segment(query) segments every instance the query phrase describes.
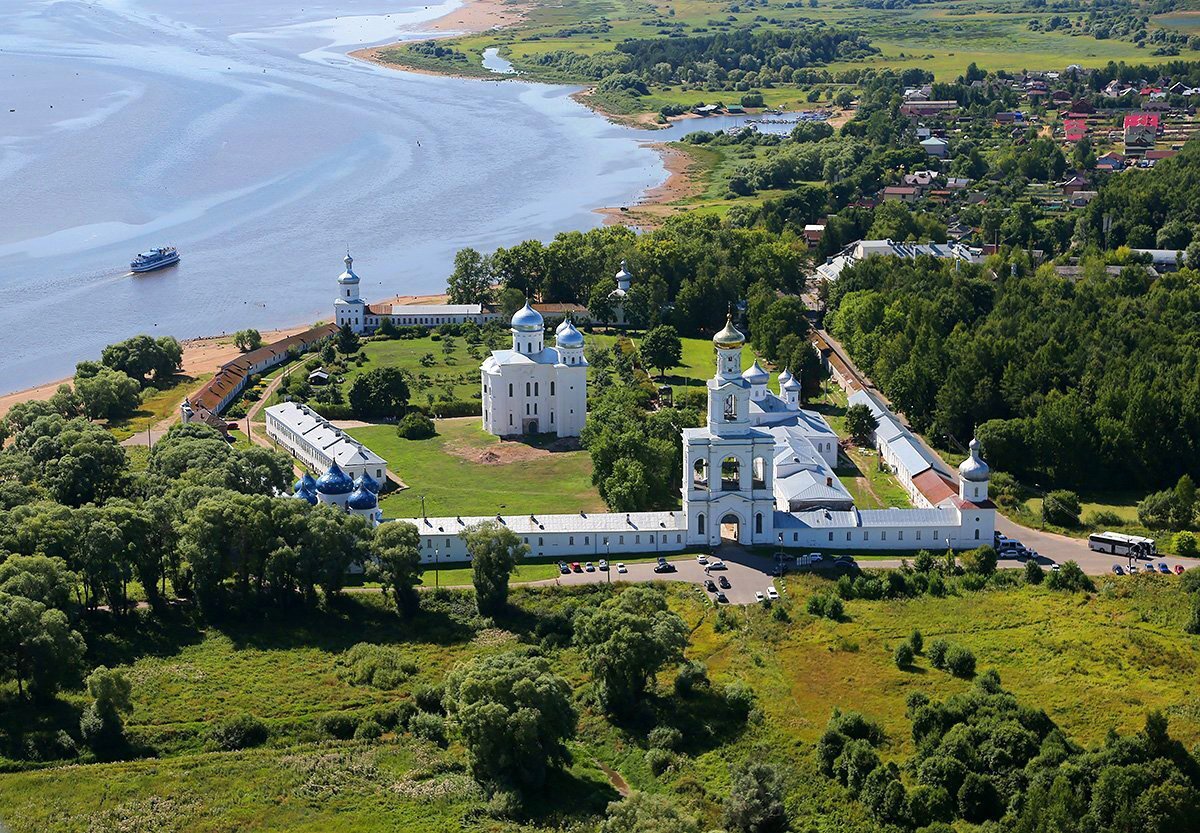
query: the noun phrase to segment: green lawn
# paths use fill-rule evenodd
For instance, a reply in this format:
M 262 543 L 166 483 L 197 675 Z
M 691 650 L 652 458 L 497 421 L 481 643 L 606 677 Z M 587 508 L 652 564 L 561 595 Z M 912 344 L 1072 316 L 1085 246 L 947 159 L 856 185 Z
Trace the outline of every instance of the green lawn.
M 375 367 L 387 366 L 404 369 L 413 376 L 412 401 L 417 404 L 425 404 L 430 393 L 439 399 L 446 399 L 445 391 L 451 392 L 451 401 L 472 401 L 480 398 L 480 365 L 490 352 L 482 343 L 475 348 L 477 358 L 470 355 L 471 346 L 462 337 L 454 337 L 450 342 L 453 348 L 449 353 L 445 351 L 446 340 L 434 340 L 432 336 L 417 339 L 374 340 L 363 343 L 362 352 L 367 359 L 362 365 L 350 364 L 345 377 L 345 391 L 357 376 Z M 425 366 L 420 361 L 427 355 L 432 355 L 432 364 Z
M 842 623 L 805 615 L 806 598 L 830 587 L 823 578 L 793 577 L 777 581 L 789 620 L 777 620 L 763 607 L 736 609 L 719 631 L 716 612 L 689 587 L 668 585 L 670 605 L 684 617 L 689 633 L 688 658 L 705 662 L 715 691 L 736 680 L 752 688 L 761 717 L 745 724 L 711 715 L 703 697 L 684 703 L 671 697 L 672 667 L 658 677 L 657 718 L 684 729 L 683 751 L 669 770 L 655 776 L 647 765 L 645 728 L 615 726 L 596 712 L 576 647 L 542 638 L 567 610 L 593 603 L 607 588 L 516 588 L 513 614 L 486 620 L 475 615 L 470 592 L 422 594 L 423 612 L 408 622 L 383 607 L 380 594 L 356 593 L 323 611 L 298 611 L 200 630 L 183 618 L 166 627 L 141 620 L 97 643 L 95 660 L 125 668 L 133 683 L 133 712 L 126 721 L 132 739 L 156 752 L 130 761 L 35 768 L 0 774 L 0 817 L 16 833 L 89 833 L 93 831 L 268 831 L 536 833 L 567 829 L 591 833 L 604 805 L 617 796 L 599 766 L 615 771 L 634 789 L 666 794 L 696 810 L 713 829 L 729 786 L 730 764 L 764 754 L 788 774 L 788 802 L 797 830 L 871 831 L 877 828 L 860 805 L 817 771 L 814 747 L 834 706 L 861 711 L 881 724 L 889 739 L 880 752 L 889 761 L 913 752 L 905 699 L 916 691 L 941 699 L 973 685 L 931 668 L 923 656 L 907 671 L 895 667 L 892 650 L 917 627 L 928 641 L 941 636 L 968 648 L 1024 705 L 1045 710 L 1074 742 L 1098 744 L 1111 729 L 1127 734 L 1140 728 L 1147 710 L 1161 709 L 1170 719 L 1170 732 L 1189 747 L 1200 739 L 1200 711 L 1194 705 L 1200 637 L 1182 634 L 1190 603 L 1174 578 L 1150 575 L 1118 581 L 1102 578 L 1098 594 L 1089 596 L 1022 587 L 902 601 L 850 601 Z M 442 749 L 397 728 L 374 740 L 333 740 L 317 723 L 326 714 L 383 714 L 471 657 L 520 646 L 538 644 L 575 691 L 580 718 L 569 772 L 553 777 L 522 822 L 497 821 L 483 811 L 485 799 L 469 778 L 465 752 L 457 741 Z M 338 674 L 338 656 L 359 641 L 400 646 L 418 670 L 389 690 L 351 683 Z M 234 714 L 253 714 L 268 724 L 271 740 L 258 749 L 219 753 L 205 737 L 212 720 Z M 84 698 L 70 693 L 63 701 L 67 723 Z M 23 713 L 6 700 L 9 728 Z
M 211 372 L 195 378 L 181 374 L 175 377 L 171 386 L 161 390 L 150 388 L 143 392 L 144 397 L 139 407 L 130 417 L 109 424 L 109 429 L 119 441 L 144 431 L 175 415 L 182 400 L 212 377 Z
M 380 504 L 386 517 L 420 517 L 422 495 L 425 499 L 425 514 L 434 516 L 554 513 L 603 510 L 604 505 L 591 483 L 592 464 L 586 451 L 541 452 L 523 443 L 501 440 L 484 432 L 476 416 L 437 421 L 438 435 L 428 440 L 411 441 L 399 438 L 391 424 L 352 429 L 348 432 L 387 460 L 389 467 L 409 488 L 384 498 Z M 480 462 L 481 456 L 490 454 L 507 455 L 517 452 L 533 458 L 507 462 Z

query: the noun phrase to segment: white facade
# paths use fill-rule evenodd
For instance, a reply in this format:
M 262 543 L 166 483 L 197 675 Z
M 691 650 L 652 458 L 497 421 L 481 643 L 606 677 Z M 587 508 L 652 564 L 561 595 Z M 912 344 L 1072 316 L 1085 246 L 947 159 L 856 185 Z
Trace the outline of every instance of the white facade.
M 364 445 L 332 425 L 323 417 L 307 406 L 293 401 L 270 406 L 265 412 L 267 435 L 287 451 L 309 471 L 325 472 L 335 464 L 352 479 L 360 477 L 365 473 L 379 483 L 385 483 L 387 476 L 387 461 Z
M 678 511 L 478 517 L 436 517 L 404 519 L 418 528 L 423 563 L 468 561 L 461 533 L 480 522 L 495 521 L 514 531 L 529 548 L 530 557 L 597 559 L 610 555 L 667 553 L 719 545 L 724 538 L 743 544 L 821 550 L 870 550 L 965 549 L 992 543 L 996 511 L 987 498 L 989 469 L 979 456 L 978 443 L 972 443 L 972 455 L 960 467 L 957 488 L 949 479 L 953 476 L 931 466 L 907 477 L 922 498 L 916 509 L 859 510 L 834 473 L 838 451 L 837 436 L 819 414 L 798 408 L 799 382 L 783 374 L 779 397 L 765 390 L 767 373 L 756 365 L 744 374 L 740 373 L 743 337 L 730 322 L 714 338 L 718 371 L 708 383 L 708 418 L 705 427 L 683 430 L 683 508 Z M 514 316 L 514 350 L 501 352 L 534 357 L 545 351 L 541 326 L 531 309 Z M 751 407 L 769 396 L 792 408 Z M 485 400 L 496 392 L 485 362 Z
M 837 280 L 843 270 L 871 256 L 890 256 L 911 259 L 924 255 L 944 259 L 950 259 L 968 263 L 980 263 L 984 261 L 983 250 L 958 243 L 933 243 L 923 244 L 898 242 L 888 239 L 881 240 L 861 240 L 849 245 L 840 253 L 827 259 L 825 263 L 817 267 L 815 278 L 831 281 Z
M 587 404 L 587 362 L 584 356 L 584 340 L 582 335 L 568 320 L 558 327 L 555 347 L 545 346 L 544 319 L 528 303 L 513 316 L 511 330 L 513 341 L 511 349 L 494 351 L 481 367 L 482 428 L 495 436 L 551 433 L 564 437 L 579 437 L 586 422 Z
M 360 280 L 352 268 L 352 258 L 348 252 L 344 259 L 345 270 L 338 278 L 338 291 L 334 306 L 334 321 L 338 327 L 348 326 L 357 333 L 374 331 L 386 320 L 397 326 L 420 326 L 431 327 L 447 324 L 475 323 L 481 326 L 500 317 L 496 311 L 480 304 L 369 305 L 364 302 L 360 293 Z

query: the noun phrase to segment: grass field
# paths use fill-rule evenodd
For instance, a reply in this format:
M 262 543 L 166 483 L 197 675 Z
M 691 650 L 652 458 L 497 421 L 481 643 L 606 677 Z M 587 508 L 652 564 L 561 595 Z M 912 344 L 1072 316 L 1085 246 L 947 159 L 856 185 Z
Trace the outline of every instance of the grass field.
M 138 409 L 128 418 L 110 423 L 109 429 L 119 441 L 149 429 L 177 413 L 179 405 L 188 394 L 212 377 L 211 372 L 195 377 L 180 375 L 175 377 L 172 386 L 161 390 L 148 389 Z
M 602 510 L 604 505 L 591 483 L 591 457 L 584 451 L 544 451 L 519 442 L 503 441 L 483 431 L 476 416 L 437 421 L 438 435 L 428 440 L 406 440 L 398 437 L 392 424 L 352 429 L 348 432 L 388 460 L 389 466 L 410 488 L 384 498 L 380 503 L 386 517 L 421 517 L 421 496 L 425 496 L 426 515 L 478 515 L 543 513 L 565 513 Z M 495 455 L 496 462 L 481 462 L 481 458 Z
M 471 356 L 471 347 L 461 336 L 450 339 L 451 351 L 446 351 L 446 339 L 434 340 L 432 336 L 418 339 L 371 340 L 363 345 L 362 352 L 368 359 L 363 365 L 350 364 L 345 377 L 345 391 L 356 377 L 375 367 L 388 366 L 404 369 L 412 375 L 412 402 L 425 405 L 428 395 L 452 401 L 470 401 L 480 397 L 479 365 L 489 352 L 485 345 L 475 347 L 475 356 Z M 425 366 L 420 361 L 427 355 L 432 356 L 431 365 Z
M 570 770 L 547 784 L 530 818 L 518 823 L 491 819 L 481 811 L 485 800 L 466 774 L 464 749 L 455 741 L 444 749 L 397 730 L 375 740 L 332 740 L 321 733 L 317 720 L 333 712 L 362 716 L 407 700 L 467 658 L 532 642 L 544 617 L 607 592 L 604 588 L 514 590 L 515 612 L 491 622 L 474 615 L 470 593 L 425 594 L 423 613 L 408 623 L 382 607 L 378 594 L 356 593 L 327 610 L 272 617 L 201 630 L 182 620 L 165 627 L 133 622 L 98 645 L 96 659 L 126 667 L 133 682 L 134 709 L 127 722 L 133 740 L 156 748 L 158 757 L 0 773 L 0 817 L 17 833 L 110 831 L 439 831 L 506 833 L 594 829 L 595 814 L 616 795 L 599 766 L 609 767 L 635 789 L 666 793 L 697 809 L 711 829 L 729 785 L 729 764 L 764 752 L 788 774 L 789 808 L 802 814 L 795 829 L 873 830 L 862 809 L 816 771 L 813 748 L 834 706 L 857 709 L 878 721 L 887 732 L 884 759 L 901 759 L 913 751 L 904 698 L 917 690 L 939 699 L 971 685 L 930 667 L 922 656 L 910 671 L 896 668 L 891 650 L 914 629 L 967 646 L 1025 705 L 1045 709 L 1072 739 L 1085 745 L 1101 742 L 1108 731 L 1135 732 L 1150 709 L 1163 709 L 1173 734 L 1189 746 L 1200 739 L 1200 713 L 1194 696 L 1200 638 L 1181 634 L 1189 603 L 1173 577 L 1142 576 L 1120 582 L 1103 581 L 1095 596 L 1072 595 L 1025 587 L 903 601 L 849 602 L 843 622 L 814 619 L 803 612 L 806 597 L 829 586 L 814 576 L 779 581 L 791 621 L 778 621 L 760 606 L 736 611 L 731 628 L 716 630 L 716 612 L 687 587 L 668 587 L 670 602 L 690 627 L 689 658 L 704 661 L 716 688 L 737 680 L 753 688 L 762 718 L 746 723 L 715 721 L 701 703 L 677 704 L 669 695 L 672 670 L 659 676 L 659 714 L 687 730 L 684 751 L 671 768 L 656 777 L 646 764 L 644 731 L 615 727 L 593 710 L 576 648 L 543 646 L 576 693 L 581 717 Z M 338 676 L 338 656 L 359 641 L 401 646 L 419 669 L 391 690 L 355 685 Z M 213 719 L 233 714 L 255 714 L 270 727 L 271 739 L 259 749 L 218 753 L 204 735 Z

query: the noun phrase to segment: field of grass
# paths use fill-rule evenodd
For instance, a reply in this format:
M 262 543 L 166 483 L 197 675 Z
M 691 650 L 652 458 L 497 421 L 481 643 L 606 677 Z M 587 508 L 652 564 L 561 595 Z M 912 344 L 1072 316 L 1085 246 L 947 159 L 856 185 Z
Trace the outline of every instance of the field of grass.
M 504 462 L 508 453 L 530 450 L 524 443 L 503 441 L 482 431 L 477 417 L 437 420 L 438 435 L 428 440 L 406 440 L 398 437 L 393 425 L 377 425 L 347 431 L 387 460 L 390 468 L 409 488 L 386 497 L 380 503 L 386 517 L 421 517 L 421 496 L 425 498 L 425 513 L 434 516 L 546 513 L 566 513 L 602 510 L 604 505 L 591 483 L 591 457 L 584 451 L 560 451 L 541 453 L 531 459 Z M 491 453 L 501 455 L 501 462 L 480 462 L 481 456 Z
M 446 399 L 445 393 L 450 392 L 450 401 L 471 401 L 480 397 L 479 365 L 489 352 L 487 346 L 479 345 L 474 349 L 476 356 L 471 356 L 471 347 L 462 337 L 455 337 L 450 342 L 453 349 L 446 352 L 446 340 L 434 340 L 432 336 L 418 339 L 401 339 L 369 341 L 363 345 L 362 352 L 368 360 L 361 365 L 350 364 L 345 377 L 345 391 L 357 376 L 375 367 L 388 366 L 401 368 L 409 372 L 414 380 L 411 391 L 413 403 L 425 404 L 428 396 L 432 395 L 439 399 Z M 428 366 L 421 365 L 421 359 L 432 354 L 432 363 Z
M 161 390 L 147 389 L 145 397 L 138 408 L 130 417 L 109 424 L 109 429 L 119 441 L 145 431 L 177 413 L 179 405 L 186 396 L 213 376 L 210 372 L 196 377 L 181 375 L 174 377 L 174 383 L 169 387 Z
M 505 833 L 594 829 L 596 814 L 616 794 L 599 766 L 610 767 L 634 789 L 665 793 L 699 811 L 707 829 L 719 824 L 719 803 L 729 791 L 729 765 L 750 756 L 767 757 L 784 769 L 797 829 L 873 830 L 862 809 L 815 769 L 814 746 L 834 706 L 856 709 L 878 721 L 888 733 L 883 758 L 900 759 L 913 751 L 904 698 L 916 690 L 941 699 L 971 685 L 930 667 L 922 656 L 908 671 L 896 668 L 891 651 L 916 627 L 928 641 L 942 636 L 975 652 L 981 670 L 993 668 L 1023 704 L 1044 709 L 1072 739 L 1086 745 L 1101 742 L 1108 731 L 1136 732 L 1149 709 L 1161 709 L 1169 717 L 1171 733 L 1189 746 L 1200 739 L 1200 713 L 1194 696 L 1200 638 L 1181 633 L 1189 602 L 1173 577 L 1143 576 L 1119 582 L 1104 581 L 1092 597 L 1025 587 L 902 601 L 849 601 L 842 623 L 805 615 L 804 600 L 829 586 L 814 576 L 779 581 L 789 621 L 777 620 L 761 606 L 736 610 L 730 627 L 717 630 L 717 612 L 684 586 L 668 586 L 670 605 L 684 617 L 691 634 L 687 657 L 705 662 L 716 689 L 737 680 L 753 688 L 761 718 L 745 723 L 718 717 L 704 699 L 679 704 L 669 695 L 673 669 L 660 675 L 655 707 L 660 719 L 686 730 L 683 754 L 659 776 L 646 764 L 644 729 L 616 727 L 594 711 L 577 649 L 543 642 L 543 649 L 576 691 L 580 720 L 571 769 L 545 785 L 529 819 L 512 823 L 483 814 L 484 798 L 468 777 L 464 750 L 456 741 L 443 749 L 397 729 L 376 740 L 333 740 L 319 731 L 318 720 L 331 713 L 366 715 L 408 700 L 467 658 L 535 642 L 544 617 L 604 595 L 606 588 L 514 590 L 514 612 L 493 622 L 474 615 L 469 592 L 423 595 L 425 610 L 409 623 L 397 618 L 374 593 L 354 593 L 326 611 L 298 612 L 200 630 L 183 618 L 166 627 L 138 621 L 97 644 L 95 660 L 125 667 L 133 682 L 134 709 L 126 724 L 135 743 L 153 747 L 158 755 L 125 762 L 59 766 L 0 774 L 0 817 L 16 833 L 116 830 L 153 831 L 458 831 Z M 352 684 L 338 674 L 337 658 L 358 641 L 402 646 L 419 670 L 391 690 Z M 257 749 L 220 753 L 205 737 L 212 720 L 234 714 L 255 714 L 271 729 L 268 744 Z

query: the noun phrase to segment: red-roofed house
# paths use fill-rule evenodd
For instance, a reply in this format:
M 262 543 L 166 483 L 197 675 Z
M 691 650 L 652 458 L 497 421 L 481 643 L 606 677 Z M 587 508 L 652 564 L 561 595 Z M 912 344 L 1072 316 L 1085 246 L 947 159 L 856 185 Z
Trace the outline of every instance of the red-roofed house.
M 1064 133 L 1067 141 L 1072 142 L 1079 142 L 1087 135 L 1087 126 L 1086 121 L 1079 119 L 1074 119 L 1068 118 L 1063 121 Z
M 1127 150 L 1132 146 L 1138 148 L 1153 148 L 1159 132 L 1160 118 L 1157 113 L 1138 113 L 1124 116 L 1124 140 Z

